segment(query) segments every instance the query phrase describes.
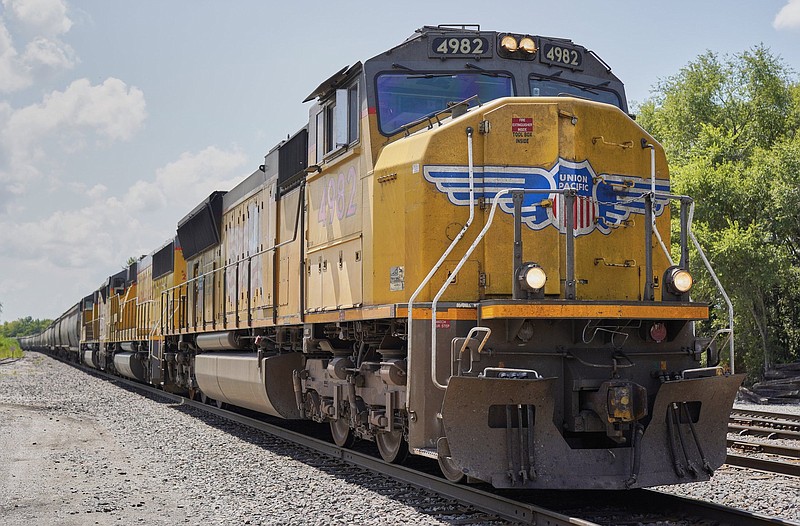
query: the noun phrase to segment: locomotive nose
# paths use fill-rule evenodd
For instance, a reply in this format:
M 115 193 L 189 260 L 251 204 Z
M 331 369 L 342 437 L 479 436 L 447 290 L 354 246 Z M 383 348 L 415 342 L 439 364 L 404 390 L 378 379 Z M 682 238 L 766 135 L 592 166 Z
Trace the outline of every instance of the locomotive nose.
M 744 376 L 738 375 L 666 380 L 649 392 L 642 386 L 628 379 L 607 380 L 584 392 L 571 417 L 556 411 L 555 401 L 560 399 L 558 379 L 554 377 L 521 378 L 455 376 L 450 378 L 442 408 L 442 421 L 446 436 L 448 457 L 465 475 L 491 482 L 495 487 L 542 488 L 625 489 L 667 483 L 708 480 L 712 471 L 724 463 L 726 426 L 730 405 Z M 580 421 L 585 426 L 582 431 L 571 430 L 567 424 Z M 604 420 L 607 438 L 603 437 L 599 420 Z

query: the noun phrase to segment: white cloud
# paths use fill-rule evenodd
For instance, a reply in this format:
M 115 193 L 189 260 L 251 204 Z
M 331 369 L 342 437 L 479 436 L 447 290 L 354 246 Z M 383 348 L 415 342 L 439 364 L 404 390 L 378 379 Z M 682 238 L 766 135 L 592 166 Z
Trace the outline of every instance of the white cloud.
M 212 146 L 200 151 L 182 153 L 178 159 L 156 170 L 149 179 L 136 182 L 119 196 L 108 195 L 109 189 L 100 183 L 86 191 L 79 184 L 71 190 L 90 196 L 91 200 L 82 208 L 56 210 L 39 219 L 27 221 L 0 221 L 0 244 L 3 248 L 0 259 L 0 300 L 12 298 L 22 312 L 40 310 L 28 296 L 46 298 L 52 304 L 44 309 L 65 309 L 84 295 L 91 293 L 105 277 L 121 269 L 128 257 L 150 253 L 175 234 L 177 221 L 212 191 L 229 189 L 239 181 L 246 156 L 237 149 L 225 150 Z M 58 290 L 47 284 L 60 283 Z
M 778 12 L 773 22 L 773 27 L 778 30 L 785 29 L 793 29 L 800 28 L 800 0 L 789 0 L 787 4 Z
M 3 0 L 3 5 L 14 18 L 30 29 L 40 34 L 55 36 L 68 32 L 72 25 L 72 21 L 68 18 L 66 4 L 61 0 Z
M 130 255 L 148 253 L 157 248 L 160 243 L 174 234 L 177 220 L 214 190 L 228 190 L 241 180 L 241 170 L 245 162 L 245 155 L 237 149 L 226 151 L 212 145 L 197 153 L 182 153 L 178 159 L 157 170 L 153 178 L 147 181 L 136 181 L 122 196 L 106 196 L 107 188 L 100 183 L 87 191 L 92 200 L 87 206 L 73 210 L 58 210 L 37 221 L 0 223 L 0 246 L 4 246 L 3 255 L 11 258 L 22 267 L 43 259 L 55 266 L 82 268 L 90 275 L 102 276 L 106 272 L 111 272 Z
M 222 150 L 215 146 L 210 146 L 199 152 L 193 153 L 186 152 L 180 155 L 179 159 L 157 170 L 154 184 L 149 190 L 162 193 L 165 199 L 180 205 L 178 209 L 188 213 L 193 207 L 215 190 L 230 190 L 241 178 L 241 170 L 247 160 L 244 154 L 238 150 L 228 151 Z
M 19 91 L 45 79 L 57 72 L 73 68 L 78 60 L 74 50 L 58 38 L 70 30 L 72 23 L 66 14 L 66 6 L 62 0 L 1 0 L 9 19 L 17 31 L 14 33 L 26 33 L 30 38 L 21 54 L 14 44 L 14 39 L 5 22 L 0 16 L 0 93 L 9 93 Z
M 140 128 L 146 116 L 144 93 L 136 87 L 128 87 L 121 79 L 109 78 L 99 85 L 92 85 L 89 80 L 84 78 L 72 82 L 65 91 L 54 91 L 44 97 L 42 102 L 25 107 L 14 112 L 3 132 L 4 140 L 16 147 L 26 148 L 43 135 L 55 131 L 63 132 L 65 128 L 76 129 L 86 127 L 109 139 L 128 139 Z
M 228 190 L 240 181 L 242 168 L 247 160 L 240 150 L 225 151 L 213 145 L 195 153 L 183 152 L 177 160 L 157 169 L 153 181 L 138 181 L 131 186 L 123 198 L 126 209 L 134 211 L 152 211 L 168 207 L 179 212 L 188 212 L 202 200 L 215 190 Z
M 22 58 L 23 63 L 27 65 L 33 76 L 36 77 L 38 71 L 42 71 L 49 70 L 54 71 L 70 69 L 74 66 L 77 59 L 74 52 L 71 47 L 65 44 L 42 37 L 38 37 L 28 43 Z
M 0 18 L 0 93 L 11 92 L 28 87 L 32 82 L 29 72 L 13 45 L 12 37 Z
M 130 139 L 143 125 L 146 115 L 146 105 L 143 92 L 135 87 L 129 87 L 119 79 L 110 78 L 98 85 L 92 85 L 88 79 L 75 80 L 63 91 L 54 91 L 44 97 L 42 102 L 14 110 L 7 104 L 0 104 L 0 187 L 6 186 L 12 193 L 20 193 L 26 184 L 37 181 L 50 159 L 58 157 L 57 153 L 78 151 L 83 148 L 88 140 L 95 139 L 102 144 L 117 140 Z
M 108 189 L 105 185 L 101 184 L 97 184 L 87 191 L 87 196 L 94 200 L 98 200 L 103 197 Z

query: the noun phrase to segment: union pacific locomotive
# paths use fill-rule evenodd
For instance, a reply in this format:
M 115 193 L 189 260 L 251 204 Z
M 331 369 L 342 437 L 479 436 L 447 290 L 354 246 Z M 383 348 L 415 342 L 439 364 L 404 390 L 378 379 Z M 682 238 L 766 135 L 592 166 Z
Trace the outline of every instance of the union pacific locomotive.
M 232 190 L 214 192 L 178 223 L 176 234 L 157 250 L 101 283 L 40 335 L 23 339 L 23 349 L 50 349 L 91 366 L 215 403 L 238 406 L 286 419 L 307 419 L 329 425 L 335 443 L 346 447 L 358 439 L 374 441 L 386 462 L 401 462 L 410 454 L 435 458 L 449 480 L 485 480 L 497 487 L 618 489 L 705 480 L 725 461 L 726 422 L 741 376 L 725 373 L 717 363 L 724 338 L 733 350 L 731 328 L 705 339 L 695 335 L 695 321 L 709 318 L 709 306 L 689 300 L 693 279 L 689 271 L 692 199 L 672 194 L 664 149 L 629 116 L 623 84 L 595 53 L 569 40 L 532 35 L 484 31 L 475 25 L 419 28 L 408 40 L 373 58 L 341 69 L 311 92 L 308 124 L 265 154 L 264 163 Z M 670 213 L 680 212 L 680 240 L 671 251 Z

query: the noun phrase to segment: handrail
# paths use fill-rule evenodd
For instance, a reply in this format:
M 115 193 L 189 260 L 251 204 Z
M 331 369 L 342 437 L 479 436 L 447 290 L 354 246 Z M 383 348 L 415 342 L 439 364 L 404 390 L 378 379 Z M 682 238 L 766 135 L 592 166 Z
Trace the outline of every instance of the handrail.
M 461 230 L 428 273 L 408 300 L 407 326 L 406 330 L 407 338 L 407 349 L 406 356 L 408 369 L 411 370 L 412 353 L 413 337 L 412 339 L 413 311 L 413 304 L 416 298 L 427 285 L 433 276 L 439 269 L 447 257 L 462 238 L 473 222 L 474 216 L 474 180 L 473 147 L 472 139 L 474 130 L 470 127 L 466 128 L 468 151 L 468 166 L 470 197 L 470 213 L 467 221 Z M 406 396 L 406 408 L 410 413 L 410 396 Z
M 572 188 L 548 189 L 507 188 L 499 191 L 495 194 L 489 216 L 486 223 L 455 268 L 445 281 L 431 304 L 431 379 L 434 386 L 441 390 L 445 390 L 447 386 L 439 382 L 437 378 L 437 355 L 436 335 L 437 305 L 439 300 L 455 278 L 469 257 L 491 227 L 497 207 L 501 197 L 514 191 L 527 193 L 562 194 L 573 197 L 575 192 Z M 570 219 L 572 214 L 566 213 L 568 229 L 567 236 L 575 236 Z
M 695 202 L 691 197 L 683 195 L 679 195 L 668 193 L 655 193 L 654 196 L 671 200 L 677 200 L 681 201 L 682 205 L 689 203 L 689 210 L 686 222 L 686 236 L 691 239 L 707 270 L 711 276 L 724 300 L 728 309 L 729 329 L 721 329 L 717 331 L 712 339 L 712 343 L 718 335 L 728 333 L 729 337 L 728 341 L 729 347 L 730 363 L 731 373 L 735 375 L 734 348 L 734 312 L 732 303 L 720 280 L 714 271 L 691 228 L 695 207 Z M 682 254 L 682 261 L 685 257 L 689 258 Z M 682 247 L 682 252 L 684 251 L 684 247 Z
M 656 169 L 655 148 L 651 143 L 646 146 L 650 148 L 651 158 L 651 192 L 654 197 L 651 203 L 652 209 L 652 224 L 653 232 L 657 239 L 671 266 L 675 265 L 670 252 L 667 248 L 661 236 L 656 223 L 657 216 L 656 215 L 656 202 L 655 198 L 656 190 Z
M 475 352 L 479 354 L 481 353 L 492 332 L 490 328 L 486 327 L 473 327 L 465 338 L 456 338 L 451 341 L 451 377 L 453 374 L 453 364 L 458 363 L 457 376 L 461 376 L 465 372 L 468 374 L 472 373 L 472 367 L 475 362 L 473 359 L 471 346 L 470 349 L 470 367 L 468 371 L 463 371 L 462 362 L 462 357 L 470 342 L 478 332 L 485 332 L 484 336 Z M 456 359 L 455 343 L 460 339 L 464 340 L 458 352 L 458 358 Z

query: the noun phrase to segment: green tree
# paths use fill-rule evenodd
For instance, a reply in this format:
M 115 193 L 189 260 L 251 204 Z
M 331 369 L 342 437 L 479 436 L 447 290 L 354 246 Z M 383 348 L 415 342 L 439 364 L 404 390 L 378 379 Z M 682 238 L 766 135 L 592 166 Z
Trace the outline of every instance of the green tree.
M 36 334 L 40 333 L 48 327 L 52 321 L 48 319 L 40 320 L 28 316 L 11 322 L 4 322 L 0 327 L 0 336 L 12 338 Z
M 664 145 L 670 163 L 674 193 L 688 194 L 697 200 L 694 229 L 734 303 L 738 363 L 743 363 L 754 380 L 762 368 L 775 362 L 796 359 L 799 355 L 798 332 L 800 294 L 800 137 L 800 89 L 788 67 L 765 46 L 761 45 L 739 54 L 722 58 L 709 50 L 674 75 L 659 82 L 650 98 L 639 107 L 639 122 Z M 722 301 L 709 279 L 701 279 L 694 293 L 695 297 L 722 308 Z M 716 327 L 728 316 L 723 311 L 714 313 Z M 695 274 L 703 275 L 696 256 L 692 264 Z

